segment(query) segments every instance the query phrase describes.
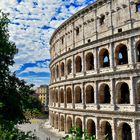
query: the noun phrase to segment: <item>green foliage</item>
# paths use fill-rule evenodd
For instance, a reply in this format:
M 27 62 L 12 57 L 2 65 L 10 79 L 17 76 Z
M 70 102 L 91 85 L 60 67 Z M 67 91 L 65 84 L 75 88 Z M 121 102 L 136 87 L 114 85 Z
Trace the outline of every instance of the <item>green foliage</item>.
M 82 132 L 81 128 L 78 128 L 74 126 L 72 127 L 71 127 L 69 131 L 69 135 L 63 139 L 68 140 L 82 140 L 82 135 L 84 134 L 84 140 L 96 140 L 96 136 L 92 135 L 94 136 L 89 136 L 86 129 L 85 128 L 84 133 Z
M 21 123 L 28 122 L 28 120 L 25 115 L 27 111 L 32 111 L 37 114 L 41 109 L 41 107 L 38 102 L 35 98 L 31 96 L 33 91 L 30 89 L 34 86 L 32 85 L 27 85 L 27 84 L 24 80 L 20 80 L 20 79 L 16 77 L 16 74 L 11 72 L 9 68 L 11 66 L 13 66 L 14 62 L 14 55 L 18 52 L 14 43 L 9 41 L 9 34 L 8 29 L 9 19 L 7 18 L 8 14 L 6 14 L 0 11 L 0 140 L 26 140 L 31 139 L 30 134 L 31 133 L 26 134 L 23 132 L 19 131 L 16 127 L 16 125 Z

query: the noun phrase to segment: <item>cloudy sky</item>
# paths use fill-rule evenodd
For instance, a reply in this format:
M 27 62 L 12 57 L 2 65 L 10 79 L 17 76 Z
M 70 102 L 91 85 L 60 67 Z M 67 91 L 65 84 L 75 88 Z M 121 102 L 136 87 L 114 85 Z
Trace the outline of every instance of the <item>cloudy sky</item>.
M 64 21 L 71 16 L 80 9 L 93 2 L 95 0 L 0 0 L 0 9 L 4 12 L 8 12 L 10 13 L 9 17 L 11 21 L 10 25 L 9 26 L 10 40 L 15 42 L 16 45 L 19 50 L 19 52 L 15 57 L 15 64 L 12 68 L 12 71 L 16 71 L 17 76 L 22 79 L 25 79 L 28 83 L 32 83 L 38 86 L 42 84 L 49 84 L 50 75 L 49 66 L 50 61 L 49 46 L 49 40 L 52 34 L 57 27 Z

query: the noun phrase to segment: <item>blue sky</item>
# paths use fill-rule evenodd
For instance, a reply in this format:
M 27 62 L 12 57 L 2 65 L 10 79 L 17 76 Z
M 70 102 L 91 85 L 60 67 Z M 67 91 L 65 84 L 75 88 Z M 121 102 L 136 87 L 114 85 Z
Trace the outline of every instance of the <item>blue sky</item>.
M 9 19 L 10 17 L 11 22 L 9 25 L 10 40 L 15 42 L 16 45 L 19 50 L 19 52 L 15 57 L 15 63 L 13 67 L 11 69 L 12 71 L 16 71 L 17 76 L 22 79 L 23 79 L 29 83 L 32 83 L 36 85 L 34 86 L 38 86 L 42 84 L 49 84 L 50 76 L 49 65 L 50 61 L 50 57 L 49 48 L 50 50 L 49 41 L 51 36 L 55 29 L 64 21 L 71 16 L 80 9 L 93 2 L 95 1 L 93 0 L 1 0 L 0 3 L 0 9 L 5 12 L 9 12 L 10 14 Z

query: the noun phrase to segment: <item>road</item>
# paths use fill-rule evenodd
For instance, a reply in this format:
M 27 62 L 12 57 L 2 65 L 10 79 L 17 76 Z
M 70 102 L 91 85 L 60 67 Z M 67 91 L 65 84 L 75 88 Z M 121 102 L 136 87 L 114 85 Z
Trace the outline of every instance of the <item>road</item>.
M 64 135 L 53 129 L 48 125 L 48 127 L 47 125 L 45 129 L 44 126 L 45 120 L 39 119 L 33 119 L 32 121 L 31 119 L 31 124 L 29 123 L 23 124 L 18 126 L 20 129 L 26 132 L 31 131 L 38 137 L 38 140 L 60 140 Z

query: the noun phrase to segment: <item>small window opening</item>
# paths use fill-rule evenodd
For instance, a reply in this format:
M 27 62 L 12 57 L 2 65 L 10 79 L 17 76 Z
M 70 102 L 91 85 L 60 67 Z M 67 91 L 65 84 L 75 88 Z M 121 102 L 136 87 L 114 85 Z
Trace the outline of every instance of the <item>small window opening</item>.
M 89 40 L 88 38 L 88 43 L 91 42 L 90 38 Z
M 122 28 L 120 28 L 119 30 L 118 28 L 118 33 L 121 32 L 122 32 Z
M 79 28 L 77 28 L 76 30 L 76 34 L 78 37 L 79 33 Z
M 136 6 L 136 12 L 140 12 L 140 3 L 137 3 Z
M 100 25 L 103 25 L 105 20 L 105 16 L 103 14 L 100 19 Z
M 64 39 L 62 37 L 61 41 L 63 45 L 64 42 Z

